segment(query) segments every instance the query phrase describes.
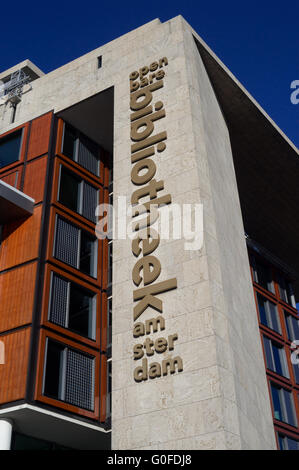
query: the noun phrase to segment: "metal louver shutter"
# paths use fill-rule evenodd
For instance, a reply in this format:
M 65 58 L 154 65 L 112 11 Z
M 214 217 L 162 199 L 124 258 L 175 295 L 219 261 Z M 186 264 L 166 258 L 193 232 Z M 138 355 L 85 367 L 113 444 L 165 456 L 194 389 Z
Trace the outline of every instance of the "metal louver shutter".
M 95 210 L 98 203 L 98 190 L 94 187 L 85 182 L 84 181 L 83 192 L 83 200 L 82 215 L 88 219 L 94 222 L 96 222 Z
M 76 268 L 77 268 L 78 249 L 79 237 L 79 229 L 71 224 L 62 219 L 59 216 L 57 219 L 56 229 L 55 252 L 54 256 L 58 259 Z
M 54 274 L 53 273 L 51 288 L 51 300 L 49 316 L 49 320 L 54 323 L 64 327 L 66 326 L 67 304 L 68 290 L 68 286 L 69 282 Z
M 94 410 L 94 359 L 71 349 L 68 349 L 67 354 L 66 382 L 65 387 L 65 401 L 73 405 L 92 411 Z
M 78 163 L 95 175 L 98 175 L 99 171 L 99 161 L 97 156 L 98 154 L 98 149 L 97 145 L 88 139 L 81 136 L 79 141 L 78 158 Z

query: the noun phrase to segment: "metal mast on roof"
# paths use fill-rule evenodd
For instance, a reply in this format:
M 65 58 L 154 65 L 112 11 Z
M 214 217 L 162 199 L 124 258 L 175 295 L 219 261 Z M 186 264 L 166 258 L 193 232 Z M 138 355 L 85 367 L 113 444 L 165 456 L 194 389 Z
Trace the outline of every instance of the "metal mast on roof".
M 12 73 L 10 77 L 10 80 L 5 83 L 1 88 L 0 94 L 7 96 L 7 100 L 16 103 L 20 101 L 22 96 L 23 90 L 24 85 L 30 81 L 30 77 L 24 73 L 22 69 Z

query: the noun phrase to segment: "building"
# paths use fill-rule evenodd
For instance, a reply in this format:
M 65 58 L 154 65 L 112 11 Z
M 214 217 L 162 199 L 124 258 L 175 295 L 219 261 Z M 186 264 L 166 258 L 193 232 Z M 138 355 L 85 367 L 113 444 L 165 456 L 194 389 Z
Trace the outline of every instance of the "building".
M 0 211 L 1 237 L 0 260 L 0 442 L 1 448 L 148 449 L 299 449 L 299 375 L 294 340 L 299 339 L 298 316 L 295 297 L 299 298 L 298 193 L 298 150 L 180 15 L 164 23 L 155 20 L 45 75 L 29 59 L 0 74 Z M 173 226 L 183 228 L 183 236 L 163 237 L 149 216 L 138 217 L 149 210 L 158 224 L 167 207 L 171 210 Z M 113 203 L 118 215 L 113 222 L 114 238 L 101 238 L 102 212 L 95 213 L 96 205 Z M 137 239 L 133 240 L 123 232 L 122 215 L 130 208 Z M 187 232 L 187 218 L 182 220 L 186 206 L 200 223 L 193 239 Z M 108 210 L 109 231 L 112 216 Z

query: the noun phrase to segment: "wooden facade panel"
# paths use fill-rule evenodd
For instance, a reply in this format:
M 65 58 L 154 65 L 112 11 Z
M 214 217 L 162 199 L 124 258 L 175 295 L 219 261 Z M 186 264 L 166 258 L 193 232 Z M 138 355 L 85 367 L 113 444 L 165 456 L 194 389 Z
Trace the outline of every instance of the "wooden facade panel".
M 24 188 L 24 193 L 31 197 L 35 200 L 35 203 L 38 203 L 42 201 L 44 196 L 44 191 L 46 180 L 47 156 L 43 157 L 28 163 L 26 167 L 25 175 Z
M 7 272 L 0 274 L 0 332 L 6 331 L 32 322 L 32 314 L 33 310 L 36 276 L 37 262 L 28 264 Z
M 20 185 L 21 177 L 21 168 L 24 166 L 22 165 L 22 166 L 15 170 L 7 173 L 3 175 L 0 175 L 0 179 L 6 183 L 18 189 L 19 189 Z
M 49 144 L 52 117 L 52 113 L 48 113 L 32 121 L 29 142 L 27 160 L 30 160 L 34 158 L 47 153 Z
M 0 336 L 0 341 L 2 341 L 4 345 L 4 364 L 0 364 L 0 404 L 7 403 L 21 399 L 25 397 L 26 387 L 26 382 L 28 370 L 28 360 L 30 344 L 30 338 L 31 328 L 29 327 L 9 334 Z
M 0 249 L 0 272 L 19 264 L 21 264 L 34 259 L 38 257 L 41 218 L 42 210 L 42 206 L 35 207 L 33 215 L 27 218 L 5 225 L 2 234 L 2 243 Z

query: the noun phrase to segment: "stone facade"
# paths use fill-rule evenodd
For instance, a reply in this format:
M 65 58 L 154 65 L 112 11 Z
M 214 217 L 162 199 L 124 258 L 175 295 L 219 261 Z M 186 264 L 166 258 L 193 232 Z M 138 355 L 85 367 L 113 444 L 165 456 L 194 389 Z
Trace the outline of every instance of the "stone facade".
M 155 20 L 32 82 L 32 90 L 25 94 L 17 110 L 15 123 L 9 124 L 8 106 L 0 105 L 0 128 L 4 132 L 53 109 L 55 113 L 110 87 L 114 86 L 114 201 L 119 196 L 126 196 L 128 202 L 135 188 L 131 182 L 129 74 L 164 57 L 168 58 L 163 87 L 154 92 L 154 99 L 163 101 L 166 117 L 155 123 L 155 132 L 167 131 L 167 148 L 153 157 L 157 167 L 156 180 L 163 180 L 165 184 L 163 194 L 171 194 L 173 203 L 203 203 L 204 222 L 203 227 L 204 243 L 201 249 L 190 251 L 184 249 L 185 240 L 162 240 L 155 253 L 163 268 L 158 281 L 177 278 L 177 289 L 160 294 L 166 326 L 163 337 L 177 332 L 178 336 L 172 356 L 180 355 L 184 366 L 182 372 L 138 383 L 134 382 L 133 369 L 142 362 L 134 361 L 132 350 L 138 340 L 133 337 L 133 293 L 132 270 L 136 261 L 131 250 L 131 240 L 115 240 L 113 250 L 112 449 L 276 449 L 270 404 L 251 280 L 241 212 L 228 129 L 194 39 L 201 40 L 182 17 L 177 17 L 164 23 Z M 155 317 L 157 313 L 149 307 L 142 315 L 142 321 Z M 102 54 L 103 67 L 98 70 L 96 58 Z M 169 357 L 166 351 L 159 358 Z M 160 333 L 150 335 L 155 340 Z

